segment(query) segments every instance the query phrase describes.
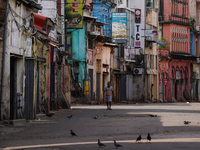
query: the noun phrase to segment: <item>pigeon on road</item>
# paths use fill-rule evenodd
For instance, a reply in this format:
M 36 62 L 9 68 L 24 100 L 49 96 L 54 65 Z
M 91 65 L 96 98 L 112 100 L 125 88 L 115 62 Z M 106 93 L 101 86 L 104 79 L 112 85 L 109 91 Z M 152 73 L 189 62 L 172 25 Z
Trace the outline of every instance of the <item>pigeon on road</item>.
M 139 136 L 136 140 L 136 142 L 139 141 L 140 141 L 140 143 L 142 138 L 140 134 Z
M 94 118 L 93 116 L 93 119 L 97 119 L 98 117 L 98 116 L 97 114 Z
M 114 139 L 114 145 L 118 148 L 119 147 L 123 147 L 123 146 L 117 143 L 116 142 Z
M 51 117 L 55 114 L 53 113 L 46 113 L 46 116 Z
M 77 136 L 71 129 L 70 132 L 72 136 Z
M 184 124 L 188 124 L 192 122 L 189 121 L 184 121 Z
M 98 143 L 99 147 L 103 146 L 107 146 L 100 142 L 100 138 L 99 140 L 98 138 Z
M 157 117 L 157 115 L 148 115 L 151 117 Z
M 70 119 L 72 118 L 72 115 L 68 116 L 66 117 Z
M 151 137 L 149 133 L 148 133 L 147 137 L 147 141 L 151 141 Z

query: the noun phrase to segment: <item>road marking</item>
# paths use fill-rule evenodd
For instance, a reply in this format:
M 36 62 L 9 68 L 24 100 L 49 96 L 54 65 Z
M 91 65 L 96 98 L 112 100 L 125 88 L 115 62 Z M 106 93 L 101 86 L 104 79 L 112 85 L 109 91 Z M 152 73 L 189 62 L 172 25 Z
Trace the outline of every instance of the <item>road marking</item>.
M 98 144 L 97 143 L 97 141 L 93 142 L 81 142 L 67 143 L 63 143 L 51 144 L 35 145 L 20 146 L 12 147 L 0 148 L 0 150 L 5 150 L 20 149 L 33 148 L 50 147 L 64 146 L 79 145 Z M 200 142 L 200 138 L 174 138 L 170 139 L 153 139 L 151 143 L 168 142 L 166 143 L 173 142 L 171 143 L 180 142 L 194 142 L 192 143 Z M 135 140 L 117 140 L 117 142 L 122 143 L 134 143 L 136 144 Z M 113 141 L 100 141 L 103 143 L 113 143 Z M 147 142 L 146 139 L 141 142 L 141 143 L 145 143 Z

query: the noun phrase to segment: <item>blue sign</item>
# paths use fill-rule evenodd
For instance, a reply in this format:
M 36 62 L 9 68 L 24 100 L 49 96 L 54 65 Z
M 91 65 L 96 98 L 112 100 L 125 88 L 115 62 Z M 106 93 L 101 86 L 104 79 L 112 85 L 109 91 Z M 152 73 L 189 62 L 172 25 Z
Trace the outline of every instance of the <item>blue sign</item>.
M 117 43 L 126 43 L 127 41 L 127 14 L 125 13 L 112 13 L 112 42 Z

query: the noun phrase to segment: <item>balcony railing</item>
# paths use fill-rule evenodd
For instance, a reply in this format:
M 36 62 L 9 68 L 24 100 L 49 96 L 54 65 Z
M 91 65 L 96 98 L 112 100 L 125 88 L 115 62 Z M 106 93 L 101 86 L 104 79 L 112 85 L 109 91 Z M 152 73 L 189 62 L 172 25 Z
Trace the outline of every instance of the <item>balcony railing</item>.
M 179 15 L 175 15 L 171 14 L 173 15 L 165 15 L 167 16 L 164 15 L 159 17 L 159 22 L 162 23 L 174 23 L 175 24 L 189 26 L 190 25 L 189 22 L 189 18 L 185 17 L 177 16 Z

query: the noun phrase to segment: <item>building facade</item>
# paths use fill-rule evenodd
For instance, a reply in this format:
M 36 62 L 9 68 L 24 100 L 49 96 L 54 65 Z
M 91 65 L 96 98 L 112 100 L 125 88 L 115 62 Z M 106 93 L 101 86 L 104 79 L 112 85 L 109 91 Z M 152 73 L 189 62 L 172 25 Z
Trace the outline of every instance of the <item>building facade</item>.
M 159 47 L 159 99 L 163 101 L 169 102 L 174 101 L 181 101 L 190 98 L 190 85 L 191 69 L 191 65 L 192 61 L 196 59 L 190 52 L 190 35 L 189 12 L 189 0 L 182 1 L 178 1 L 162 0 L 160 2 L 160 11 L 159 16 L 160 14 L 159 22 L 162 30 L 162 34 L 163 38 L 167 40 L 168 43 L 163 47 Z

